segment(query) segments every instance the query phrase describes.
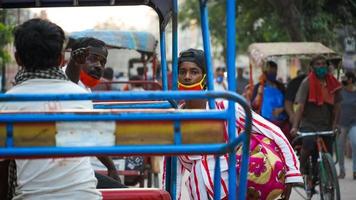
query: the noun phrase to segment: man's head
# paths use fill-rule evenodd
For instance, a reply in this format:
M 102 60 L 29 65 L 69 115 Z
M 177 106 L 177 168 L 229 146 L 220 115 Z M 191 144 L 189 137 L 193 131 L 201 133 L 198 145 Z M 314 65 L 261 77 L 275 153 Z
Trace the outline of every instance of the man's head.
M 63 46 L 65 39 L 64 31 L 57 25 L 49 21 L 41 19 L 31 19 L 16 27 L 14 31 L 14 44 L 16 49 L 15 54 L 17 64 L 25 69 L 32 71 L 38 69 L 46 69 L 60 66 L 63 61 Z
M 192 49 L 188 49 L 188 50 L 181 52 L 178 61 L 178 86 L 180 90 L 201 90 L 205 88 L 205 84 L 206 68 L 205 64 L 204 53 L 202 50 Z
M 226 74 L 224 74 L 226 70 L 225 69 L 224 67 L 219 67 L 217 68 L 216 68 L 215 72 L 215 76 L 218 83 L 222 83 L 224 79 L 225 75 Z
M 277 74 L 278 68 L 278 66 L 276 62 L 272 61 L 267 61 L 266 65 L 265 74 L 268 80 L 272 81 L 276 81 Z
M 90 37 L 84 37 L 76 40 L 71 47 L 72 51 L 73 52 L 81 49 L 85 49 L 89 52 L 85 59 L 85 64 L 82 66 L 80 74 L 80 79 L 85 85 L 89 87 L 93 87 L 98 84 L 100 79 L 103 75 L 105 66 L 107 60 L 108 52 L 106 45 L 103 41 Z
M 239 78 L 243 78 L 243 76 L 244 68 L 238 67 L 237 70 L 237 77 Z
M 319 79 L 323 79 L 329 72 L 327 58 L 321 55 L 317 55 L 313 57 L 310 63 L 311 69 Z

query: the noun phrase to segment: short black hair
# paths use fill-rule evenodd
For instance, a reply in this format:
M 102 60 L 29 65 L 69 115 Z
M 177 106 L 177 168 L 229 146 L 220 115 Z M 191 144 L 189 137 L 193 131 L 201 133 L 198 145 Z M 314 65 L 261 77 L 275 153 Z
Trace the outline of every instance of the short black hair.
M 345 77 L 346 75 L 347 79 L 351 79 L 353 84 L 354 83 L 355 83 L 356 78 L 354 73 L 350 71 L 349 71 L 345 73 Z
M 192 62 L 196 64 L 202 71 L 204 75 L 206 72 L 206 68 L 204 52 L 203 50 L 195 49 L 191 49 L 193 48 L 186 50 L 181 52 L 178 59 L 178 69 L 182 62 Z
M 63 29 L 57 25 L 47 20 L 36 18 L 29 20 L 18 26 L 14 30 L 14 43 L 16 50 L 16 54 L 21 61 L 24 68 L 28 70 L 45 69 L 59 66 L 60 57 L 63 50 L 63 46 L 65 39 L 65 35 Z
M 267 61 L 267 66 L 274 68 L 278 68 L 278 66 L 276 62 L 272 61 Z
M 67 48 L 71 48 L 72 51 L 76 50 L 80 48 L 83 48 L 91 46 L 94 47 L 106 47 L 106 43 L 101 40 L 91 37 L 83 37 L 76 39 L 71 42 L 68 44 Z
M 326 59 L 328 58 L 320 54 L 313 56 L 310 62 L 310 66 L 313 67 L 314 63 L 318 60 L 325 60 L 326 64 L 329 65 L 330 64 L 328 59 Z

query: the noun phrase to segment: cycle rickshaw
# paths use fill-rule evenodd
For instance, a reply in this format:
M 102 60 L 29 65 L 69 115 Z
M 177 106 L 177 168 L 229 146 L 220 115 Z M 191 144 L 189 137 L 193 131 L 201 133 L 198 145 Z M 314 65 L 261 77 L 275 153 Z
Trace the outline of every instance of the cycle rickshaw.
M 251 129 L 251 112 L 248 105 L 240 96 L 235 93 L 235 71 L 234 67 L 235 51 L 235 1 L 227 0 L 227 40 L 228 48 L 227 53 L 229 92 L 213 92 L 213 76 L 211 62 L 210 42 L 208 24 L 208 13 L 206 1 L 201 1 L 201 16 L 203 37 L 208 76 L 208 92 L 177 92 L 177 85 L 177 16 L 178 2 L 174 0 L 170 1 L 164 0 L 57 0 L 3 0 L 0 4 L 0 8 L 59 7 L 97 6 L 142 5 L 151 6 L 159 15 L 162 82 L 163 91 L 157 92 L 148 91 L 140 93 L 135 92 L 125 93 L 121 92 L 82 94 L 50 95 L 46 94 L 20 95 L 0 94 L 0 101 L 83 100 L 133 100 L 137 101 L 152 100 L 208 99 L 210 107 L 214 109 L 213 98 L 225 98 L 229 100 L 229 108 L 225 111 L 210 110 L 182 111 L 171 109 L 150 108 L 146 109 L 116 109 L 104 110 L 49 112 L 1 112 L 0 117 L 0 158 L 65 157 L 70 156 L 105 155 L 169 155 L 166 165 L 167 173 L 165 187 L 170 195 L 161 196 L 164 191 L 158 190 L 149 190 L 125 189 L 102 191 L 104 199 L 137 199 L 138 197 L 148 199 L 176 199 L 176 155 L 185 154 L 212 154 L 219 155 L 230 153 L 229 166 L 235 166 L 236 162 L 235 151 L 237 145 L 242 144 L 242 157 L 241 168 L 238 179 L 234 167 L 229 167 L 229 199 L 245 199 L 246 192 L 249 152 L 249 133 Z M 115 141 L 109 146 L 56 147 L 55 136 L 56 132 L 55 125 L 56 121 L 78 121 L 86 123 L 97 120 L 106 121 L 115 121 Z M 173 91 L 168 91 L 166 55 L 165 50 L 165 29 L 170 18 L 172 20 L 173 32 Z M 235 133 L 235 102 L 241 103 L 247 116 L 245 126 L 245 132 L 236 138 Z M 220 197 L 220 173 L 218 169 L 214 178 L 214 196 L 216 200 Z M 228 125 L 229 142 L 225 143 L 223 139 L 223 125 L 226 121 Z M 216 159 L 216 169 L 220 166 L 219 159 Z M 31 138 L 35 136 L 41 140 L 35 141 Z M 240 185 L 236 191 L 237 178 Z M 204 123 L 206 128 L 202 128 Z M 210 136 L 206 137 L 207 132 Z

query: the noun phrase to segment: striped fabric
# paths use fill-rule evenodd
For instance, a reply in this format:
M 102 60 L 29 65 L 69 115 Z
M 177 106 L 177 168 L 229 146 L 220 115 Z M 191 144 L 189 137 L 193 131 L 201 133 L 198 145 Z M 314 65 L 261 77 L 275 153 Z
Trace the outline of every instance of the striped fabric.
M 253 113 L 253 119 L 252 134 L 256 136 L 251 138 L 251 148 L 256 148 L 255 142 L 257 144 L 270 153 L 264 153 L 263 156 L 266 156 L 268 161 L 270 164 L 266 168 L 272 176 L 266 179 L 265 186 L 272 186 L 270 187 L 262 187 L 264 190 L 257 191 L 259 186 L 253 183 L 253 173 L 249 172 L 248 183 L 249 191 L 248 195 L 254 195 L 260 197 L 257 199 L 265 199 L 271 195 L 277 196 L 283 191 L 284 185 L 279 182 L 291 183 L 298 182 L 303 182 L 299 169 L 299 162 L 290 144 L 280 129 L 276 126 L 255 113 Z M 203 155 L 201 156 L 179 156 L 178 169 L 178 181 L 182 181 L 183 174 L 188 173 L 188 179 L 184 182 L 189 193 L 189 198 L 193 200 L 200 200 L 213 199 L 213 188 L 214 166 L 215 163 L 213 155 Z M 227 199 L 228 193 L 228 157 L 226 155 L 220 157 L 221 171 L 221 199 Z M 245 114 L 241 106 L 236 103 L 236 118 L 237 134 L 242 133 L 245 120 Z M 228 102 L 226 101 L 215 102 L 217 109 L 222 110 L 227 108 Z M 268 151 L 271 150 L 270 146 L 264 144 L 260 141 L 272 141 L 273 145 L 275 145 L 275 149 L 279 149 L 281 151 Z M 181 183 L 177 181 L 177 187 L 178 199 L 182 199 L 181 192 Z M 250 170 L 254 168 L 250 161 Z M 225 137 L 228 138 L 226 129 L 225 131 Z M 237 159 L 241 158 L 237 153 Z M 252 156 L 252 160 L 257 159 Z M 235 168 L 239 169 L 238 164 Z

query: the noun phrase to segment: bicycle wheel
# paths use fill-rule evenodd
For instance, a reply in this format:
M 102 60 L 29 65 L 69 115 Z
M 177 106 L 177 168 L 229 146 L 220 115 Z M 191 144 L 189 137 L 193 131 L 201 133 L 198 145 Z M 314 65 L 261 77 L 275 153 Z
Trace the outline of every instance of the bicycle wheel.
M 328 153 L 323 153 L 322 156 L 322 161 L 320 164 L 320 178 L 319 176 L 320 181 L 319 186 L 320 184 L 320 196 L 322 200 L 339 200 L 340 198 L 340 191 L 339 184 L 334 163 L 332 158 L 330 154 Z

